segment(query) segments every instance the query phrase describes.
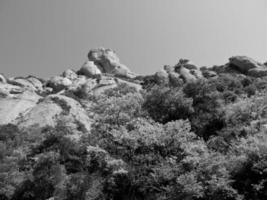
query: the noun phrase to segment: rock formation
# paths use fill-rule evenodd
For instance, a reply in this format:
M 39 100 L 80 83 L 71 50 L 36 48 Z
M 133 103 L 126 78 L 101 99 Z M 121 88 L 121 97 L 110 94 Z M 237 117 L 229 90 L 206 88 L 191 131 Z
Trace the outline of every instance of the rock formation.
M 84 131 L 90 131 L 90 127 L 91 119 L 89 119 L 83 107 L 77 99 L 71 98 L 73 94 L 83 97 L 87 97 L 91 95 L 100 95 L 106 90 L 117 86 L 122 83 L 134 87 L 138 91 L 142 89 L 141 83 L 148 81 L 154 84 L 169 84 L 175 87 L 179 87 L 183 84 L 203 79 L 217 78 L 219 73 L 237 73 L 255 77 L 267 76 L 267 66 L 245 56 L 237 56 L 229 58 L 229 63 L 221 66 L 216 66 L 211 68 L 205 67 L 200 68 L 187 59 L 180 59 L 176 65 L 172 66 L 167 65 L 161 70 L 150 76 L 136 76 L 129 68 L 122 64 L 114 51 L 110 49 L 99 48 L 89 51 L 88 55 L 88 59 L 77 72 L 70 69 L 65 70 L 61 75 L 54 76 L 47 80 L 43 80 L 33 76 L 23 77 L 6 78 L 4 75 L 0 74 L 0 124 L 16 123 L 23 129 L 33 127 L 38 128 L 48 126 L 54 126 L 61 120 L 67 122 L 71 129 L 78 129 Z
M 258 77 L 266 76 L 267 74 L 267 68 L 265 65 L 258 62 L 257 62 L 251 58 L 244 56 L 235 56 L 230 58 L 229 57 L 229 61 L 230 67 L 231 67 L 238 70 L 240 72 L 251 76 Z

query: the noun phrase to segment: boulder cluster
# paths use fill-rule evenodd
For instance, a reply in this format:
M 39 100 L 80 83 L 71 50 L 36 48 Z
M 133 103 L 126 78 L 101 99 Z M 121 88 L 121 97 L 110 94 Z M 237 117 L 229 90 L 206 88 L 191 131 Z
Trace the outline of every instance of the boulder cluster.
M 198 67 L 190 61 L 185 59 L 180 59 L 176 65 L 172 66 L 164 66 L 164 68 L 151 76 L 138 76 L 127 67 L 121 63 L 119 58 L 112 49 L 98 48 L 89 51 L 87 60 L 78 71 L 69 69 L 65 71 L 60 75 L 54 76 L 47 80 L 44 80 L 33 76 L 8 78 L 0 73 L 0 124 L 15 123 L 20 125 L 20 127 L 34 127 L 37 123 L 37 127 L 50 126 L 55 126 L 55 119 L 60 118 L 66 121 L 74 128 L 77 124 L 82 125 L 83 130 L 89 130 L 90 121 L 80 103 L 66 94 L 78 94 L 83 97 L 89 95 L 100 95 L 103 91 L 118 86 L 118 84 L 123 83 L 135 88 L 139 91 L 144 87 L 146 78 L 160 84 L 170 84 L 174 86 L 178 86 L 187 83 L 194 82 L 200 79 L 216 79 L 219 73 L 239 73 L 249 76 L 258 77 L 267 76 L 267 64 L 262 64 L 251 59 L 245 56 L 239 56 L 231 57 L 226 65 L 210 67 Z
M 234 56 L 236 57 L 231 57 L 229 60 L 229 64 L 232 68 L 236 69 L 240 72 L 247 75 L 255 77 L 260 77 L 267 76 L 267 66 L 261 63 L 257 62 L 251 58 L 244 56 Z
M 229 58 L 229 62 L 224 65 L 220 66 L 214 66 L 210 68 L 206 67 L 199 67 L 194 64 L 190 61 L 186 59 L 180 59 L 178 63 L 174 66 L 164 66 L 164 68 L 153 75 L 154 80 L 158 83 L 169 83 L 173 85 L 179 85 L 182 83 L 194 82 L 200 79 L 205 79 L 216 78 L 219 73 L 237 73 L 242 74 L 253 77 L 262 77 L 267 76 L 267 63 L 264 64 L 257 62 L 251 58 L 244 56 L 234 56 Z
M 53 127 L 57 125 L 57 121 L 62 120 L 69 125 L 72 130 L 79 130 L 76 136 L 81 132 L 89 131 L 90 127 L 91 121 L 79 101 L 67 94 L 78 94 L 82 96 L 91 95 L 99 95 L 107 89 L 115 87 L 122 82 L 128 84 L 140 91 L 141 85 L 132 81 L 136 75 L 129 70 L 126 66 L 121 63 L 115 52 L 109 49 L 100 48 L 89 51 L 87 60 L 78 71 L 67 69 L 60 75 L 54 76 L 46 80 L 40 79 L 33 76 L 8 78 L 0 73 L 0 125 L 4 124 L 13 123 L 17 124 L 22 129 L 32 129 L 37 130 L 49 126 Z
M 137 75 L 130 71 L 128 67 L 123 64 L 120 63 L 120 60 L 114 51 L 110 49 L 100 48 L 96 48 L 98 49 L 93 49 L 89 51 L 88 56 L 88 61 L 86 61 L 78 72 L 79 73 L 86 76 L 91 77 L 102 74 L 103 73 L 113 74 L 117 76 L 120 76 L 129 78 L 133 78 Z

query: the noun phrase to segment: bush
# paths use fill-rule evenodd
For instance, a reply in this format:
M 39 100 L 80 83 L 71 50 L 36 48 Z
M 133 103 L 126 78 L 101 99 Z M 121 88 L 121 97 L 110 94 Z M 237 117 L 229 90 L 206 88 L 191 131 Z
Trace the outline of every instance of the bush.
M 186 98 L 182 91 L 179 89 L 175 88 L 171 89 L 166 87 L 155 87 L 145 95 L 145 99 L 143 107 L 155 121 L 163 123 L 168 123 L 166 122 L 182 119 L 186 119 L 190 117 L 194 110 L 192 106 L 193 102 L 191 98 Z

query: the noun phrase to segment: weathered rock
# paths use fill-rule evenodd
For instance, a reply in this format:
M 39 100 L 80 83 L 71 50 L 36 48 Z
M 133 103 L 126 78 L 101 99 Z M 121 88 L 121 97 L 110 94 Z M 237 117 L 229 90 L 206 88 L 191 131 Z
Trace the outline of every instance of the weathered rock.
M 100 68 L 99 70 L 98 66 L 95 65 L 93 61 L 86 61 L 82 66 L 80 70 L 79 69 L 79 73 L 88 77 L 93 77 L 97 75 L 100 75 L 101 73 Z
M 55 76 L 53 77 L 49 80 L 47 81 L 46 86 L 49 87 L 53 88 L 54 93 L 55 92 L 58 92 L 69 87 L 71 84 L 72 86 L 72 81 L 67 78 L 58 76 Z
M 25 78 L 16 78 L 12 81 L 15 82 L 16 82 L 17 85 L 21 85 L 21 86 L 34 91 L 35 89 L 36 91 L 36 89 L 30 81 L 29 81 Z
M 207 78 L 212 78 L 217 77 L 217 73 L 216 72 L 211 70 L 205 69 L 206 70 L 201 70 L 204 77 Z
M 190 82 L 194 82 L 198 80 L 197 79 L 196 76 L 193 75 L 190 71 L 190 70 L 183 67 L 182 66 L 179 70 L 179 73 L 181 77 L 186 83 Z
M 114 51 L 110 49 L 100 48 L 96 49 L 93 49 L 89 51 L 88 56 L 89 61 L 93 61 L 94 63 L 102 73 L 106 73 L 113 74 L 120 76 L 123 76 L 131 78 L 135 77 L 136 75 L 130 71 L 130 69 L 126 66 L 120 63 L 120 61 L 118 57 Z
M 0 83 L 7 83 L 7 81 L 4 75 L 2 74 L 0 74 Z
M 111 73 L 114 69 L 116 66 L 120 65 L 120 61 L 118 57 L 114 51 L 110 49 L 100 48 L 96 49 L 89 50 L 88 57 L 89 60 L 94 62 L 103 73 Z
M 246 73 L 250 70 L 256 68 L 261 68 L 263 65 L 248 57 L 244 56 L 235 56 L 230 58 L 229 57 L 230 64 L 232 67 L 237 69 L 242 73 Z
M 70 80 L 75 80 L 78 76 L 73 70 L 69 69 L 65 70 L 62 74 L 62 76 L 69 79 Z
M 78 130 L 83 132 L 90 130 L 91 121 L 86 114 L 85 110 L 81 106 L 78 102 L 71 98 L 61 95 L 50 95 L 42 100 L 28 112 L 22 116 L 17 122 L 19 127 L 23 128 L 40 129 L 48 126 L 55 127 L 60 120 L 68 127 L 74 130 Z
M 248 75 L 255 77 L 260 77 L 267 76 L 267 67 L 257 67 L 259 68 L 254 68 L 249 70 L 248 73 Z
M 0 95 L 0 123 L 1 125 L 11 123 L 13 123 L 15 119 L 19 118 L 21 115 L 27 112 L 35 106 L 38 101 L 41 97 L 35 93 L 27 90 L 24 90 L 20 87 L 7 84 L 5 84 L 5 87 L 0 87 L 0 93 L 5 93 L 5 95 Z
M 41 80 L 33 76 L 29 76 L 28 78 L 27 76 L 27 80 L 34 86 L 37 91 L 39 91 L 43 90 L 43 84 Z

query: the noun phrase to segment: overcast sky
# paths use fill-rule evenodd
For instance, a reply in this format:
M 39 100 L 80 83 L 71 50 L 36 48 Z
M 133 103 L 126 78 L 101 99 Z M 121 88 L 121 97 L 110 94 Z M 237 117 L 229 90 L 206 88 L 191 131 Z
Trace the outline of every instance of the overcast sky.
M 71 68 L 78 70 L 86 58 L 89 49 L 101 46 L 114 49 L 123 63 L 127 65 L 132 71 L 142 74 L 152 73 L 162 68 L 164 64 L 174 65 L 181 58 L 189 59 L 199 66 L 210 66 L 216 64 L 224 64 L 231 55 L 247 55 L 259 61 L 267 61 L 267 0 L 261 0 L 0 0 L 0 71 L 9 76 L 22 76 L 31 74 L 45 78 L 60 73 L 66 69 Z

